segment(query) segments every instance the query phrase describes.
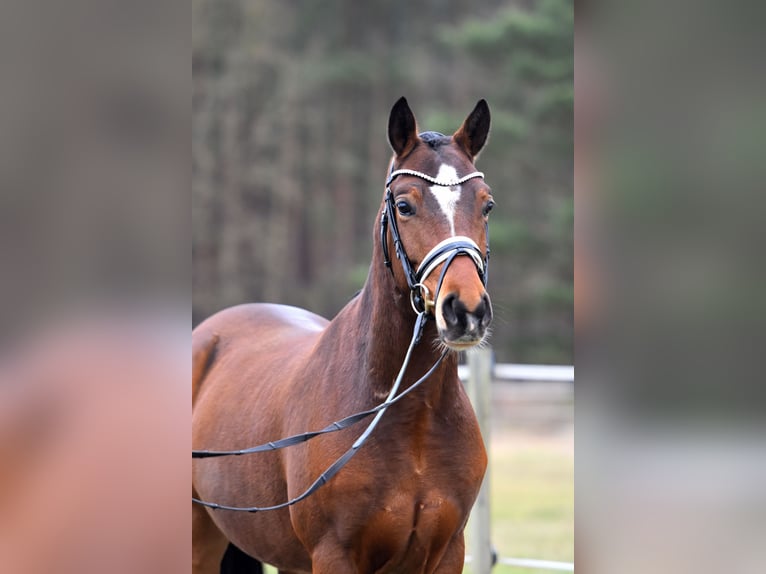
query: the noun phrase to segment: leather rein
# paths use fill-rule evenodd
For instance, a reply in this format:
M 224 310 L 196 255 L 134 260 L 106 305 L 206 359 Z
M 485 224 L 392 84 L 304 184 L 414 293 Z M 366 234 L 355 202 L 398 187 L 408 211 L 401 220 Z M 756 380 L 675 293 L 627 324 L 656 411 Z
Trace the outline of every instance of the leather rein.
M 368 410 L 353 414 L 330 424 L 322 429 L 291 436 L 245 449 L 224 451 L 192 450 L 192 458 L 211 458 L 243 455 L 277 450 L 306 442 L 318 436 L 343 430 L 374 414 L 374 418 L 363 432 L 347 451 L 333 462 L 302 494 L 285 502 L 270 506 L 237 507 L 205 501 L 192 497 L 193 502 L 212 509 L 253 513 L 289 507 L 307 498 L 327 482 L 341 470 L 365 443 L 388 408 L 415 390 L 433 374 L 449 352 L 445 350 L 427 372 L 409 387 L 397 395 L 415 346 L 419 343 L 427 320 L 431 316 L 447 270 L 456 257 L 461 255 L 470 256 L 476 266 L 483 284 L 486 285 L 489 254 L 489 240 L 488 229 L 486 235 L 487 249 L 483 254 L 474 241 L 467 237 L 459 236 L 448 238 L 431 249 L 415 269 L 407 255 L 400 236 L 395 214 L 394 198 L 390 186 L 394 179 L 400 175 L 416 176 L 433 184 L 445 187 L 457 186 L 473 178 L 484 176 L 482 172 L 474 172 L 454 181 L 442 181 L 420 172 L 407 169 L 393 170 L 393 165 L 386 183 L 385 203 L 381 220 L 380 234 L 385 266 L 393 273 L 386 234 L 390 230 L 397 257 L 401 263 L 410 291 L 411 304 L 417 316 L 411 341 L 399 372 L 385 401 Z M 442 268 L 433 299 L 429 300 L 429 293 L 423 282 L 443 262 Z

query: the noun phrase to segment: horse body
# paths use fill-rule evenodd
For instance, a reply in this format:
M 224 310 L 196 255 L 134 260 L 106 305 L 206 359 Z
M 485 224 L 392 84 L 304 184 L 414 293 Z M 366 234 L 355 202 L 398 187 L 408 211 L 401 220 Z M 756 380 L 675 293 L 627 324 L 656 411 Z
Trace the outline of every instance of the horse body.
M 374 572 L 388 564 L 388 571 L 431 572 L 429 561 L 437 563 L 462 527 L 475 497 L 474 484 L 481 481 L 486 461 L 473 413 L 456 375 L 456 359 L 451 356 L 429 380 L 427 389 L 419 390 L 386 416 L 364 449 L 329 484 L 293 508 L 256 514 L 212 512 L 213 521 L 224 536 L 246 552 L 285 571 L 311 572 L 312 559 L 333 560 L 331 572 L 345 572 L 336 562 L 345 560 L 346 547 L 353 544 L 354 563 L 367 565 L 358 571 Z M 215 346 L 201 351 L 215 356 L 203 374 L 204 379 L 194 404 L 194 444 L 225 444 L 247 446 L 325 426 L 347 414 L 380 404 L 405 353 L 413 321 L 396 330 L 390 313 L 377 315 L 392 325 L 370 323 L 366 338 L 355 340 L 337 335 L 357 328 L 366 297 L 358 296 L 323 331 L 320 317 L 288 307 L 254 304 L 229 309 L 209 319 L 195 330 L 195 337 Z M 199 462 L 194 477 L 195 490 L 204 499 L 227 501 L 232 504 L 267 504 L 295 497 L 318 476 L 312 469 L 324 469 L 346 450 L 362 429 L 353 428 L 282 451 L 213 462 L 219 467 L 214 476 Z M 429 347 L 411 360 L 411 381 L 424 374 L 439 355 Z M 305 406 L 280 412 L 262 408 L 271 404 Z M 337 499 L 347 501 L 343 512 L 327 513 Z M 472 450 L 479 464 L 454 456 Z M 359 347 L 372 350 L 376 356 L 358 354 Z M 423 336 L 433 339 L 436 333 L 432 325 Z M 456 541 L 459 561 L 462 565 L 462 547 Z M 471 488 L 455 488 L 460 482 Z
M 289 508 L 253 514 L 193 507 L 194 574 L 215 573 L 229 541 L 247 553 L 279 568 L 280 572 L 336 574 L 369 572 L 460 573 L 464 559 L 463 530 L 486 469 L 486 454 L 475 416 L 457 375 L 457 358 L 451 353 L 424 384 L 388 410 L 369 440 L 341 472 L 308 498 Z M 250 304 L 224 310 L 205 321 L 193 331 L 193 444 L 195 448 L 241 448 L 320 428 L 351 413 L 371 408 L 385 399 L 404 359 L 416 320 L 399 270 L 392 273 L 381 264 L 383 246 L 376 241 L 368 280 L 360 293 L 330 322 L 310 312 L 280 305 Z M 272 505 L 298 496 L 359 437 L 363 424 L 279 451 L 193 463 L 193 496 L 236 506 Z M 476 272 L 469 257 L 455 258 L 444 288 L 462 303 L 435 302 L 438 318 L 426 325 L 422 343 L 416 347 L 406 372 L 405 387 L 422 376 L 439 359 L 443 325 L 454 326 L 453 314 L 465 308 L 480 310 L 486 297 L 482 287 L 470 292 L 448 283 L 476 282 Z M 449 304 L 452 310 L 441 315 L 440 307 Z M 477 324 L 463 317 L 462 326 Z M 448 223 L 464 225 L 458 217 Z

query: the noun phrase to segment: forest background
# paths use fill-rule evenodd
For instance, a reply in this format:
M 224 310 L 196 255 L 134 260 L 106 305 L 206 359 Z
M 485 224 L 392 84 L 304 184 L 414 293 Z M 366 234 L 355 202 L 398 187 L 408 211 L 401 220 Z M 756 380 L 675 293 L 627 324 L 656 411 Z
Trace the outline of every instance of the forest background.
M 297 305 L 332 318 L 363 284 L 370 265 L 375 214 L 380 203 L 390 149 L 385 138 L 389 110 L 398 97 L 406 95 L 422 129 L 453 133 L 480 97 L 488 100 L 492 113 L 491 139 L 476 164 L 493 190 L 497 206 L 490 219 L 491 257 L 489 291 L 496 311 L 491 342 L 499 362 L 573 363 L 573 0 L 427 0 L 416 3 L 402 0 L 296 0 L 290 1 L 192 0 L 193 81 L 192 126 L 193 324 L 222 308 L 244 302 L 265 301 Z

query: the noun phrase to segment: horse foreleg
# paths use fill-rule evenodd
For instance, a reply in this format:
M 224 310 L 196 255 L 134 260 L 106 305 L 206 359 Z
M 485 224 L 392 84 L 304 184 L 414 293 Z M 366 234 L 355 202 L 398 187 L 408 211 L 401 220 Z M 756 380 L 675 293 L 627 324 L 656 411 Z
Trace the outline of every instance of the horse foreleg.
M 438 564 L 433 572 L 435 574 L 462 574 L 465 558 L 465 548 L 464 533 L 462 532 L 453 537 Z
M 311 555 L 312 561 L 312 574 L 358 574 L 359 570 L 340 545 L 328 540 L 326 540 L 315 548 Z
M 205 509 L 198 505 L 192 503 L 192 574 L 219 574 L 222 559 L 229 542 L 215 525 Z

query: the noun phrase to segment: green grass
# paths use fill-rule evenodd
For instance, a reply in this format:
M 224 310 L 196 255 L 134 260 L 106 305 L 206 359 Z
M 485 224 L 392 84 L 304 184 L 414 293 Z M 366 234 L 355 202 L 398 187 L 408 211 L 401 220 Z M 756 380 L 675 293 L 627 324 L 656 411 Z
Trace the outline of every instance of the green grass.
M 492 437 L 490 477 L 492 516 L 492 542 L 500 556 L 542 559 L 573 562 L 574 518 L 573 455 L 570 438 L 545 439 L 524 437 L 504 433 Z M 497 565 L 492 574 L 540 574 L 547 571 Z M 277 574 L 275 569 L 266 567 L 266 574 Z M 472 572 L 468 564 L 464 572 Z M 467 546 L 470 553 L 470 539 Z
M 492 515 L 492 542 L 500 556 L 552 560 L 573 562 L 574 517 L 573 456 L 570 439 L 544 440 L 515 439 L 511 434 L 492 439 L 491 450 L 490 484 Z M 545 571 L 498 565 L 492 572 L 500 574 L 539 574 Z M 466 572 L 470 572 L 470 566 L 466 566 Z

